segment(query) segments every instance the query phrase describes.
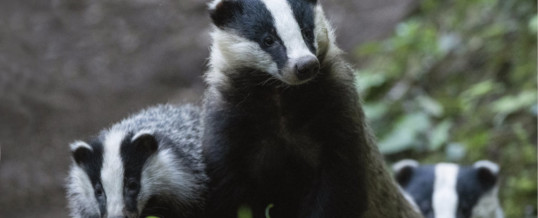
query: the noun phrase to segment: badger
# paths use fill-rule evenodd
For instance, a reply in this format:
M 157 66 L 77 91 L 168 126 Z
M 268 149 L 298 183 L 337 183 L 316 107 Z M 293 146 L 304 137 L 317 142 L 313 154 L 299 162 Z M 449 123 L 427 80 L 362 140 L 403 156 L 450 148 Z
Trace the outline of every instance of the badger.
M 395 182 L 384 168 L 383 160 L 366 124 L 359 97 L 354 84 L 354 72 L 344 60 L 341 51 L 336 45 L 334 35 L 320 4 L 315 0 L 214 0 L 208 4 L 213 27 L 209 68 L 205 75 L 207 86 L 205 94 L 202 121 L 204 128 L 202 140 L 203 154 L 209 179 L 206 217 L 235 218 L 239 207 L 249 208 L 255 218 L 265 217 L 265 211 L 272 218 L 315 218 L 361 217 L 378 218 L 420 217 L 400 193 Z
M 72 155 L 72 163 L 67 180 L 67 200 L 72 217 L 97 218 L 127 217 L 131 218 L 151 216 L 188 218 L 193 217 L 203 217 L 203 207 L 205 200 L 207 178 L 202 160 L 200 139 L 201 129 L 199 114 L 199 109 L 190 105 L 179 107 L 168 105 L 159 105 L 142 111 L 102 131 L 95 137 L 86 141 L 76 141 L 70 144 Z
M 462 166 L 451 163 L 440 163 L 432 165 L 420 165 L 416 160 L 402 160 L 393 165 L 394 174 L 397 181 L 407 195 L 409 195 L 420 210 L 425 218 L 503 218 L 503 212 L 497 196 L 499 187 L 498 183 L 499 171 L 499 166 L 491 161 L 483 160 L 475 162 L 472 166 Z

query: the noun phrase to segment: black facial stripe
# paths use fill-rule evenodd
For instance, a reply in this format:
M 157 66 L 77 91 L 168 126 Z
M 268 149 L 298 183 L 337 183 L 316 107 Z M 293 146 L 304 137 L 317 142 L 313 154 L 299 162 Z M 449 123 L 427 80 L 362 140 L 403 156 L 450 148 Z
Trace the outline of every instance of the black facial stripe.
M 286 48 L 275 30 L 274 19 L 264 3 L 259 0 L 245 0 L 241 1 L 222 2 L 222 5 L 216 7 L 221 7 L 211 12 L 211 16 L 214 24 L 223 29 L 231 29 L 238 33 L 239 35 L 259 44 L 262 49 L 269 54 L 280 70 L 285 66 L 287 59 Z M 266 36 L 272 36 L 275 40 L 275 45 L 268 47 L 263 45 L 264 39 Z
M 144 164 L 151 155 L 146 152 L 141 151 L 130 141 L 134 133 L 131 133 L 126 135 L 121 144 L 120 150 L 120 154 L 122 159 L 124 169 L 123 188 L 124 201 L 126 209 L 131 212 L 137 212 L 137 198 L 140 190 L 141 182 L 141 175 Z M 133 183 L 135 186 L 133 189 Z
M 82 167 L 89 177 L 92 184 L 96 184 L 96 183 L 100 182 L 100 174 L 102 166 L 103 159 L 102 154 L 103 156 L 103 147 L 102 145 L 99 141 L 95 140 L 88 144 L 92 147 L 92 151 L 91 156 L 87 158 L 83 164 L 82 162 Z
M 477 175 L 478 171 L 472 167 L 461 167 L 458 174 L 456 189 L 459 197 L 458 206 L 458 218 L 466 218 L 471 217 L 472 210 L 476 205 L 483 194 L 492 189 L 493 186 L 483 186 L 478 179 Z
M 264 3 L 258 0 L 247 0 L 243 2 L 244 13 L 241 18 L 236 20 L 236 26 L 231 28 L 237 30 L 244 37 L 255 42 L 258 42 L 261 48 L 271 56 L 273 60 L 277 65 L 278 69 L 282 69 L 285 65 L 287 61 L 286 47 L 276 32 L 276 29 L 274 24 L 274 20 L 270 12 L 266 7 Z M 275 45 L 266 48 L 263 44 L 263 39 L 268 36 L 275 37 Z
M 103 160 L 103 146 L 101 142 L 96 139 L 89 141 L 89 145 L 93 148 L 91 154 L 81 165 L 82 169 L 85 171 L 89 178 L 95 193 L 96 186 L 101 186 L 101 172 Z M 98 196 L 94 193 L 99 206 L 100 212 L 103 216 L 106 212 L 106 194 L 103 190 L 102 196 Z
M 433 199 L 433 190 L 435 175 L 435 170 L 434 166 L 422 166 L 415 169 L 412 177 L 404 188 L 405 191 L 411 195 L 417 204 L 423 214 L 428 218 L 430 213 L 433 217 L 433 207 L 432 203 Z
M 303 33 L 307 33 L 308 37 L 304 38 L 305 42 L 309 49 L 313 54 L 316 54 L 316 50 L 314 45 L 315 41 L 313 33 L 314 33 L 315 24 L 314 19 L 314 13 L 315 1 L 297 0 L 287 0 L 294 14 L 296 20 Z
M 285 65 L 287 61 L 287 55 L 286 48 L 279 36 L 275 33 L 274 36 L 276 39 L 276 45 L 274 46 L 268 47 L 266 48 L 262 46 L 262 48 L 265 52 L 269 53 L 274 62 L 276 63 L 279 70 L 283 68 Z

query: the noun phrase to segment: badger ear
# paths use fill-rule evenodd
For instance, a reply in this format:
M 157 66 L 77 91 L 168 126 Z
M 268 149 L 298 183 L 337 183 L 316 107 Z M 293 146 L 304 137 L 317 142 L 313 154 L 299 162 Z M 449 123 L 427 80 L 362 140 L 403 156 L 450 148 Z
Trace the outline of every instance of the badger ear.
M 237 16 L 241 14 L 243 10 L 241 3 L 235 0 L 216 0 L 208 4 L 210 16 L 214 24 L 219 28 L 224 26 L 233 20 Z
M 392 166 L 395 176 L 395 178 L 399 185 L 403 187 L 406 186 L 412 177 L 415 169 L 420 165 L 417 161 L 409 159 L 399 161 Z
M 132 143 L 139 152 L 150 155 L 157 151 L 158 147 L 158 143 L 153 133 L 149 131 L 143 130 L 134 135 L 131 139 Z
M 93 148 L 90 145 L 83 141 L 76 141 L 70 144 L 70 146 L 71 151 L 74 161 L 78 164 L 76 165 L 80 165 L 88 161 L 91 156 L 93 152 Z
M 476 170 L 477 172 L 477 178 L 480 183 L 485 187 L 489 189 L 491 187 L 495 185 L 497 181 L 500 168 L 497 164 L 487 160 L 481 160 L 476 162 L 475 162 L 473 166 Z

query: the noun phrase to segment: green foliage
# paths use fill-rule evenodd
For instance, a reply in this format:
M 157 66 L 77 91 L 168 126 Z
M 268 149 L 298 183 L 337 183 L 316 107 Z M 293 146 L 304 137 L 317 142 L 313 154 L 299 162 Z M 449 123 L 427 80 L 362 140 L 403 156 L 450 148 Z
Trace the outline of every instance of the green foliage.
M 538 22 L 535 1 L 515 0 L 455 0 L 447 1 L 425 0 L 420 2 L 419 10 L 396 27 L 394 35 L 383 41 L 369 43 L 357 49 L 356 56 L 367 61 L 365 67 L 358 72 L 357 87 L 365 103 L 364 110 L 379 140 L 379 147 L 390 162 L 402 158 L 414 158 L 424 163 L 431 163 L 443 161 L 455 161 L 462 164 L 470 164 L 481 159 L 489 159 L 501 165 L 501 182 L 500 197 L 507 217 L 535 216 L 536 197 L 537 157 L 536 140 L 537 136 L 536 121 L 538 112 L 536 82 L 536 37 Z
M 251 218 L 253 217 L 251 208 L 246 206 L 241 206 L 238 210 L 238 218 Z M 266 207 L 265 212 L 265 216 L 266 218 L 270 218 L 269 211 L 270 213 L 270 209 L 274 207 L 274 204 L 270 204 Z
M 270 214 L 268 213 L 270 213 L 270 209 L 274 207 L 274 204 L 270 204 L 266 207 L 265 212 L 265 216 L 266 218 L 270 218 Z
M 245 206 L 241 206 L 240 208 L 239 206 L 238 213 L 237 217 L 240 218 L 250 218 L 254 217 L 252 215 L 252 211 L 250 207 Z

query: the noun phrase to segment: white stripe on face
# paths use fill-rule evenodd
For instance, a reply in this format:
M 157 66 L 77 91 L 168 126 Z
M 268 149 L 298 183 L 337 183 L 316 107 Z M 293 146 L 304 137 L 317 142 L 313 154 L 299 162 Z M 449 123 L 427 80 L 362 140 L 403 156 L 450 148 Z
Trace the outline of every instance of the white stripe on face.
M 457 182 L 457 178 L 459 169 L 458 165 L 454 164 L 444 163 L 436 164 L 435 171 L 434 191 L 433 196 L 433 207 L 435 218 L 455 218 L 458 202 L 458 196 L 456 188 Z
M 121 216 L 124 205 L 123 207 L 123 178 L 124 173 L 123 164 L 120 153 L 120 149 L 122 141 L 125 136 L 124 132 L 116 131 L 111 130 L 107 135 L 104 141 L 103 163 L 101 173 L 102 185 L 106 194 L 107 210 L 108 216 Z
M 262 0 L 266 7 L 272 15 L 274 20 L 276 31 L 282 40 L 287 50 L 287 57 L 291 60 L 306 56 L 314 56 L 310 51 L 307 46 L 302 36 L 301 30 L 299 25 L 295 19 L 293 12 L 287 1 L 288 0 Z

